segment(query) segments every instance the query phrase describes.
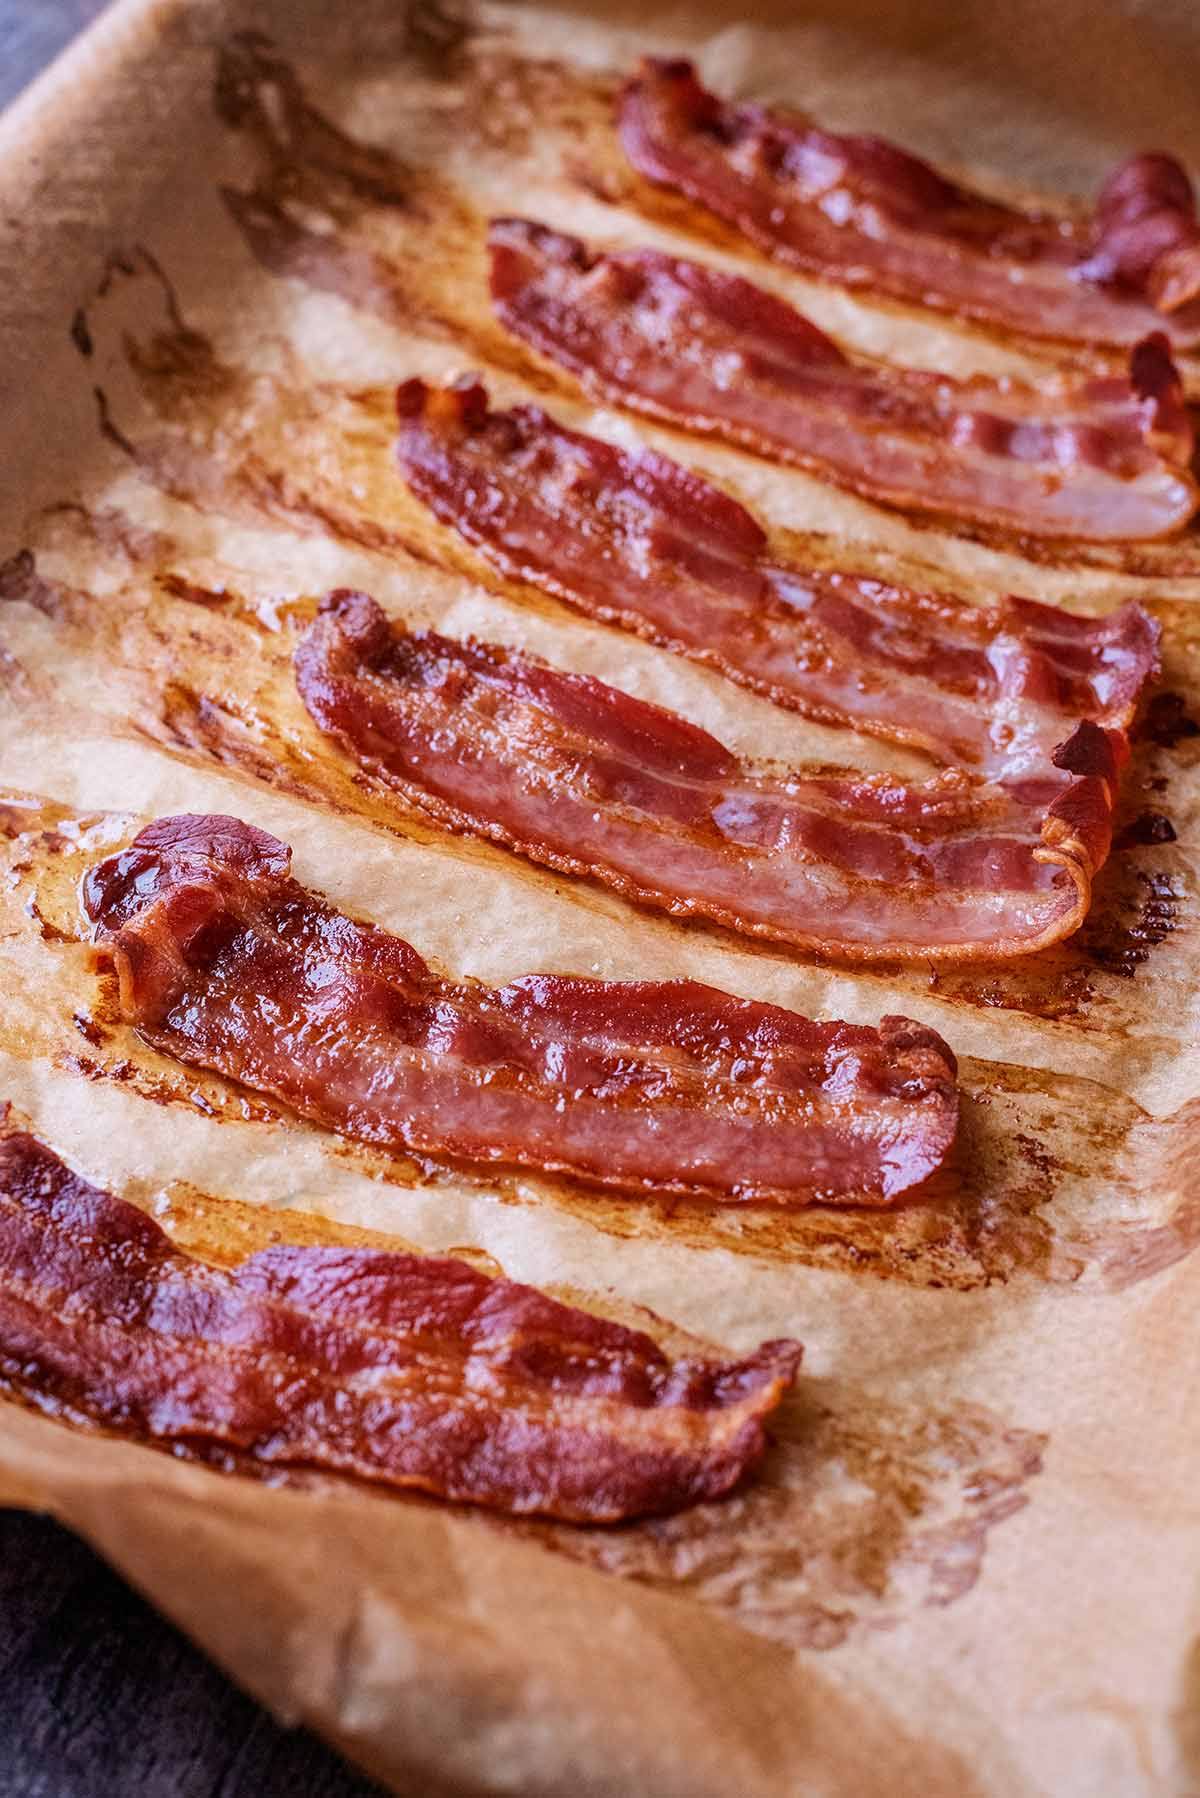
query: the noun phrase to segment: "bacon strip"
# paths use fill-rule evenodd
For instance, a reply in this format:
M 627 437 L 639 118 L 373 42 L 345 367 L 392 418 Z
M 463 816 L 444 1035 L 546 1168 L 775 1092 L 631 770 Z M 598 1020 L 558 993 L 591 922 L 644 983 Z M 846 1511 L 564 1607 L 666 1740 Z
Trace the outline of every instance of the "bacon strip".
M 766 1444 L 764 1422 L 795 1376 L 802 1350 L 791 1340 L 767 1342 L 745 1360 L 670 1359 L 649 1336 L 550 1299 L 531 1287 L 486 1276 L 460 1260 L 343 1247 L 273 1246 L 228 1271 L 181 1253 L 147 1213 L 80 1178 L 34 1136 L 17 1132 L 0 1141 L 0 1372 L 31 1397 L 141 1437 L 240 1452 L 266 1464 L 321 1467 L 515 1513 L 594 1523 L 675 1510 L 727 1492 L 759 1458 Z
M 1164 154 L 1143 154 L 1120 165 L 1106 181 L 1090 219 L 1014 209 L 946 179 L 930 165 L 877 137 L 834 134 L 758 105 L 726 105 L 700 85 L 690 62 L 647 59 L 623 90 L 618 106 L 619 135 L 626 154 L 638 172 L 717 213 L 770 256 L 847 286 L 864 287 L 1029 335 L 1128 348 L 1164 322 L 1178 346 L 1200 341 L 1200 234 L 1192 185 L 1181 164 Z
M 1197 491 L 1188 468 L 1195 441 L 1180 382 L 1161 333 L 1141 341 L 1131 356 L 1129 376 L 1029 385 L 978 378 L 966 381 L 847 358 L 833 341 L 782 300 L 738 276 L 654 251 L 591 254 L 580 241 L 525 220 L 499 219 L 490 224 L 491 292 L 497 315 L 507 328 L 574 374 L 591 392 L 688 429 L 715 434 L 763 455 L 817 470 L 861 494 L 885 503 L 995 524 L 1027 534 L 1101 541 L 1160 538 L 1180 530 L 1196 509 Z
M 958 1123 L 954 1056 L 934 1032 L 903 1018 L 885 1018 L 879 1029 L 813 1021 L 691 982 L 611 983 L 535 974 L 498 990 L 440 980 L 406 942 L 340 915 L 290 879 L 288 847 L 236 819 L 185 816 L 157 821 L 125 851 L 90 870 L 83 904 L 119 970 L 122 1013 L 156 1048 L 231 1077 L 350 1137 L 383 1147 L 569 1173 L 631 1192 L 779 1203 L 889 1201 L 925 1182 L 950 1153 Z
M 987 607 L 896 587 L 866 576 L 783 563 L 771 557 L 766 534 L 747 509 L 697 475 L 653 451 L 634 454 L 563 427 L 536 406 L 489 413 L 485 389 L 473 380 L 439 390 L 413 379 L 399 389 L 398 459 L 408 485 L 434 513 L 480 549 L 504 574 L 536 584 L 586 612 L 709 665 L 782 706 L 904 743 L 1002 781 L 1045 773 L 1053 751 L 1083 717 L 1117 731 L 1126 729 L 1141 691 L 1156 667 L 1158 627 L 1133 603 L 1098 620 L 1014 596 Z
M 299 691 L 312 717 L 379 781 L 451 826 L 494 838 L 547 866 L 601 880 L 630 898 L 813 950 L 856 959 L 977 959 L 1026 953 L 1076 929 L 1087 911 L 1092 874 L 1108 854 L 1118 770 L 1127 750 L 1120 732 L 1080 724 L 1042 775 L 1004 787 L 980 783 L 953 769 L 928 782 L 906 783 L 887 775 L 768 775 L 743 765 L 716 739 L 675 715 L 588 677 L 566 673 L 501 647 L 404 631 L 364 594 L 337 591 L 328 597 L 295 657 Z

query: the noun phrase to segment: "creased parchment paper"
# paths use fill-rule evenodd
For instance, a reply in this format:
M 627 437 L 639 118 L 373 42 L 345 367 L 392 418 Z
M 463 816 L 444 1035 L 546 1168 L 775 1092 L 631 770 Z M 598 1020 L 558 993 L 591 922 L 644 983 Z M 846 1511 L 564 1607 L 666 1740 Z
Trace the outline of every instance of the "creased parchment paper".
M 624 1317 L 651 1312 L 731 1352 L 783 1333 L 805 1341 L 805 1369 L 762 1470 L 728 1501 L 655 1524 L 589 1531 L 505 1520 L 311 1477 L 277 1483 L 191 1464 L 0 1403 L 0 1500 L 50 1510 L 81 1533 L 280 1716 L 310 1723 L 397 1790 L 416 1794 L 1151 1794 L 1200 1792 L 1200 1462 L 1192 1416 L 1200 1370 L 1200 1079 L 1195 861 L 1200 835 L 1200 533 L 1147 552 L 1049 552 L 902 519 L 800 474 L 597 407 L 490 323 L 479 234 L 490 211 L 524 212 L 610 244 L 671 243 L 772 285 L 847 343 L 918 366 L 1036 375 L 1054 355 L 784 273 L 631 178 L 613 147 L 607 93 L 640 51 L 686 49 L 724 92 L 784 99 L 835 125 L 880 130 L 1004 189 L 1089 192 L 1116 156 L 1161 143 L 1200 166 L 1200 20 L 1187 5 L 819 5 L 757 10 L 753 26 L 718 8 L 344 6 L 123 4 L 0 124 L 0 392 L 5 450 L 0 530 L 0 1097 L 76 1168 L 149 1209 L 194 1252 L 230 1259 L 268 1240 L 385 1237 L 462 1253 Z M 316 596 L 332 585 L 366 586 L 396 617 L 517 644 L 677 709 L 746 755 L 910 770 L 913 757 L 785 715 L 706 672 L 494 577 L 409 499 L 390 462 L 390 388 L 403 376 L 482 368 L 498 402 L 527 398 L 620 443 L 656 443 L 752 504 L 781 547 L 984 598 L 1010 589 L 1101 611 L 1135 594 L 1164 624 L 1163 682 L 1133 749 L 1115 852 L 1076 941 L 1009 968 L 848 970 L 687 927 L 423 824 L 355 785 L 298 706 L 287 662 Z M 299 879 L 406 937 L 441 967 L 498 982 L 540 968 L 621 978 L 689 975 L 821 1016 L 907 1012 L 940 1028 L 963 1061 L 965 1148 L 953 1188 L 891 1217 L 631 1205 L 548 1181 L 439 1176 L 356 1149 L 152 1054 L 119 1024 L 82 939 L 77 880 L 152 815 L 177 809 L 235 811 L 291 842 Z

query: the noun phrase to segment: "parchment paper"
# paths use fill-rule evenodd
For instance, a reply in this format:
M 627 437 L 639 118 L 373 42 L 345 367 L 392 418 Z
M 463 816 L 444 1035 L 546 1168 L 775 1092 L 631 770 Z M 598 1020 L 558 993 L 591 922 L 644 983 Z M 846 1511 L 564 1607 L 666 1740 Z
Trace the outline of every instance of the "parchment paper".
M 0 573 L 0 1093 L 74 1166 L 153 1211 L 196 1252 L 244 1253 L 261 1232 L 364 1230 L 489 1256 L 503 1270 L 624 1315 L 642 1306 L 731 1351 L 786 1332 L 806 1342 L 805 1372 L 762 1473 L 724 1506 L 614 1532 L 518 1525 L 325 1479 L 267 1485 L 0 1406 L 0 1499 L 52 1510 L 94 1544 L 279 1715 L 308 1721 L 401 1792 L 542 1794 L 1186 1793 L 1200 1790 L 1200 1595 L 1196 1571 L 1200 1089 L 1195 892 L 1200 534 L 1167 551 L 1062 556 L 903 520 L 816 480 L 592 406 L 489 323 L 478 231 L 489 210 L 522 211 L 609 243 L 671 242 L 775 286 L 847 343 L 920 366 L 1034 374 L 1056 357 L 778 272 L 720 231 L 689 237 L 682 211 L 630 180 L 612 146 L 604 87 L 640 50 L 688 48 L 723 91 L 784 98 L 833 124 L 880 130 L 1005 188 L 1089 191 L 1117 155 L 1160 143 L 1200 164 L 1200 23 L 1189 6 L 806 6 L 735 23 L 719 9 L 485 7 L 470 16 L 363 1 L 340 7 L 124 4 L 0 124 L 0 406 L 3 412 Z M 752 503 L 785 552 L 838 559 L 981 598 L 1006 589 L 1100 610 L 1136 593 L 1164 620 L 1164 706 L 1134 747 L 1116 851 L 1079 940 L 1013 969 L 851 971 L 680 925 L 396 814 L 321 746 L 292 693 L 286 659 L 314 597 L 331 585 L 365 585 L 397 616 L 519 644 L 674 707 L 747 755 L 910 769 L 902 753 L 784 715 L 703 671 L 493 578 L 409 501 L 388 456 L 390 386 L 408 374 L 482 367 L 499 401 L 528 396 L 616 441 L 657 443 Z M 446 969 L 499 981 L 540 968 L 617 977 L 691 975 L 815 1014 L 870 1020 L 899 1009 L 939 1027 L 962 1058 L 967 1099 L 962 1168 L 947 1191 L 890 1218 L 629 1205 L 549 1182 L 438 1177 L 361 1152 L 153 1056 L 119 1025 L 81 939 L 76 884 L 87 863 L 170 809 L 237 811 L 293 843 L 299 878 L 403 935 Z M 1174 842 L 1138 842 L 1144 812 L 1169 817 Z

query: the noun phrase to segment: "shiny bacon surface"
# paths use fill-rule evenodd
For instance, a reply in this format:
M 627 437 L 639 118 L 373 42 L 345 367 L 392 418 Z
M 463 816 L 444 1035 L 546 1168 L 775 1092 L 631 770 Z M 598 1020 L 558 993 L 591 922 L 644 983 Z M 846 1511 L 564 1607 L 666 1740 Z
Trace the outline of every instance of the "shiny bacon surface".
M 619 983 L 534 974 L 500 989 L 439 979 L 405 941 L 341 915 L 290 878 L 287 846 L 235 818 L 181 816 L 152 823 L 127 850 L 91 868 L 84 883 L 84 906 L 118 971 L 122 1013 L 156 1048 L 275 1097 L 318 1123 L 372 1145 L 578 1175 L 635 1194 L 673 1193 L 727 1202 L 889 1201 L 919 1186 L 943 1164 L 955 1141 L 958 1106 L 954 1058 L 936 1033 L 903 1018 L 885 1018 L 878 1029 L 809 1019 L 691 982 Z
M 670 1359 L 649 1336 L 553 1300 L 530 1287 L 489 1277 L 459 1260 L 343 1247 L 277 1245 L 227 1270 L 182 1254 L 147 1213 L 79 1177 L 33 1135 L 16 1132 L 0 1140 L 0 1371 L 22 1392 L 113 1429 L 191 1447 L 233 1451 L 270 1464 L 320 1467 L 509 1511 L 596 1522 L 676 1509 L 726 1492 L 759 1457 L 765 1445 L 764 1421 L 793 1379 L 802 1351 L 793 1341 L 770 1341 L 744 1360 Z
M 589 677 L 561 671 L 505 648 L 394 627 L 368 595 L 342 591 L 330 595 L 296 654 L 297 683 L 310 714 L 369 774 L 451 826 L 489 836 L 544 864 L 600 880 L 634 900 L 848 959 L 895 958 L 967 960 L 1025 953 L 1076 929 L 1086 912 L 1092 875 L 1108 854 L 1119 768 L 1127 752 L 1122 731 L 1084 721 L 1058 749 L 1006 784 L 977 781 L 958 769 L 908 783 L 891 775 L 769 773 L 742 763 L 719 741 L 680 717 Z
M 1157 628 L 1135 603 L 1099 619 L 1082 618 L 1031 600 L 1009 597 L 985 607 L 892 585 L 868 576 L 790 564 L 772 556 L 766 534 L 748 510 L 703 478 L 656 452 L 629 453 L 597 438 L 568 430 L 536 406 L 489 412 L 484 387 L 472 380 L 439 389 L 413 379 L 399 388 L 398 460 L 405 479 L 419 498 L 505 574 L 538 585 L 586 612 L 710 665 L 772 700 L 825 722 L 852 726 L 1003 780 L 1047 771 L 1051 753 L 1082 718 L 1123 730 L 1156 663 Z
M 1200 232 L 1192 183 L 1173 157 L 1152 153 L 1133 157 L 1108 176 L 1090 218 L 1060 216 L 1003 205 L 944 177 L 928 164 L 878 137 L 835 134 L 761 105 L 728 105 L 702 87 L 688 62 L 647 59 L 623 90 L 618 107 L 619 136 L 637 171 L 723 217 L 770 256 L 845 285 L 865 287 L 1033 336 L 1129 347 L 1165 321 L 1175 342 L 1193 345 L 1200 336 Z
M 1155 539 L 1174 534 L 1192 517 L 1198 495 L 1188 467 L 1195 440 L 1182 389 L 1161 332 L 1141 340 L 1131 353 L 1128 374 L 1031 385 L 978 378 L 968 381 L 848 358 L 833 341 L 781 299 L 739 276 L 653 250 L 594 254 L 579 240 L 523 219 L 494 219 L 489 230 L 492 304 L 505 327 L 572 373 L 592 392 L 691 430 L 718 435 L 768 457 L 811 468 L 878 502 L 981 522 L 1024 535 L 1104 541 Z

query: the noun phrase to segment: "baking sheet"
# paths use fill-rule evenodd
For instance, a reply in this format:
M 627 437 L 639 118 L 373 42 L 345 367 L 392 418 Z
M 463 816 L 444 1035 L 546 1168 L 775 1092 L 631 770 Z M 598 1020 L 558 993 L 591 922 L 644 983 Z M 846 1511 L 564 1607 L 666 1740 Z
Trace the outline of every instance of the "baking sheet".
M 359 2 L 331 21 L 318 6 L 124 6 L 0 126 L 0 212 L 9 282 L 0 298 L 6 476 L 0 496 L 0 781 L 8 796 L 0 929 L 0 1092 L 74 1165 L 186 1231 L 236 1198 L 288 1232 L 314 1218 L 490 1256 L 508 1275 L 655 1312 L 734 1351 L 786 1332 L 806 1342 L 805 1372 L 761 1477 L 725 1504 L 615 1532 L 515 1524 L 315 1480 L 284 1490 L 0 1409 L 0 1491 L 10 1502 L 46 1505 L 86 1535 L 274 1709 L 313 1724 L 402 1791 L 1159 1793 L 1197 1787 L 1194 1381 L 1200 1107 L 1194 902 L 1200 538 L 1163 550 L 1061 556 L 902 520 L 808 477 L 596 407 L 490 325 L 478 231 L 489 210 L 524 211 L 609 243 L 672 242 L 774 285 L 847 342 L 921 366 L 1035 373 L 1047 355 L 775 271 L 720 231 L 690 238 L 684 214 L 629 179 L 611 145 L 605 86 L 642 49 L 690 48 L 723 90 L 799 99 L 832 124 L 867 125 L 1013 186 L 1093 186 L 1108 161 L 1150 139 L 1200 161 L 1193 93 L 1200 27 L 1186 9 L 1057 9 L 1052 29 L 1033 8 L 810 9 L 748 26 L 705 12 L 488 7 L 466 14 Z M 291 690 L 286 659 L 313 597 L 331 585 L 364 585 L 396 616 L 520 644 L 675 708 L 747 755 L 907 767 L 902 753 L 787 716 L 701 670 L 491 576 L 409 500 L 388 456 L 390 388 L 405 375 L 482 367 L 498 400 L 530 396 L 615 441 L 655 443 L 746 497 L 786 547 L 985 597 L 1009 589 L 1100 611 L 1136 593 L 1164 619 L 1166 707 L 1134 747 L 1122 824 L 1150 809 L 1170 818 L 1177 840 L 1114 854 L 1079 939 L 1010 969 L 849 971 L 675 923 L 385 810 L 320 747 Z M 353 1149 L 153 1056 L 119 1026 L 81 940 L 75 886 L 86 863 L 168 809 L 238 811 L 294 844 L 298 877 L 404 936 L 445 968 L 498 982 L 540 968 L 621 978 L 687 974 L 812 1013 L 871 1021 L 896 1008 L 936 1025 L 962 1057 L 967 1098 L 963 1177 L 930 1204 L 895 1214 L 776 1214 L 629 1203 L 534 1179 L 439 1178 Z

